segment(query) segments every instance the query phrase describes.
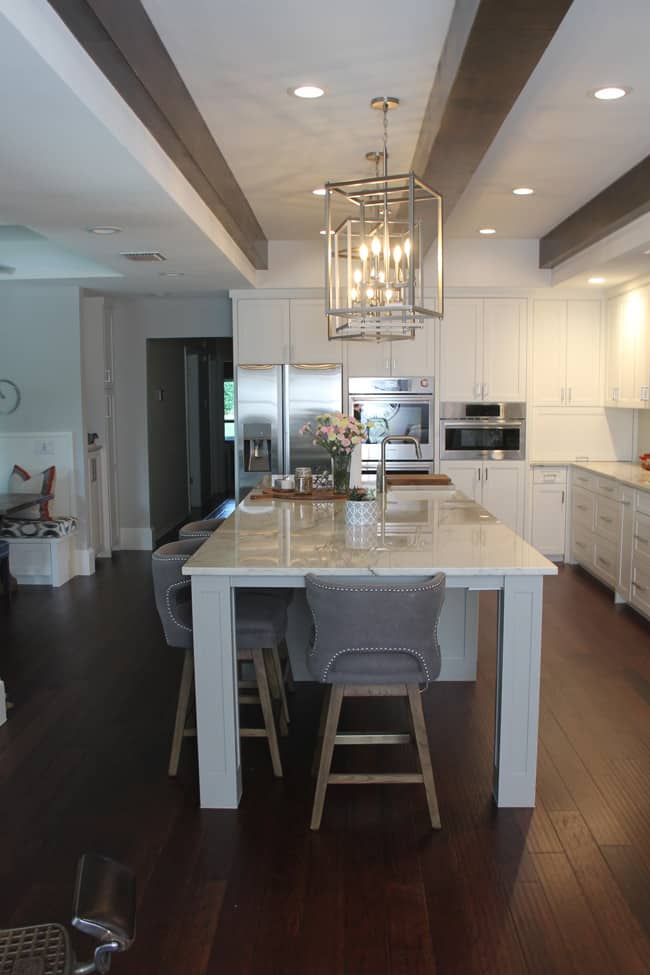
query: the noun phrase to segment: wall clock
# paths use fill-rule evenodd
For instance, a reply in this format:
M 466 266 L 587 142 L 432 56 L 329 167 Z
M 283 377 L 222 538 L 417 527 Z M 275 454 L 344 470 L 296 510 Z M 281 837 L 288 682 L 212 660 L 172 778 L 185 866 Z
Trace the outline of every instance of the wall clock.
M 18 408 L 21 398 L 21 394 L 18 386 L 12 381 L 8 379 L 0 379 L 0 414 L 11 414 Z

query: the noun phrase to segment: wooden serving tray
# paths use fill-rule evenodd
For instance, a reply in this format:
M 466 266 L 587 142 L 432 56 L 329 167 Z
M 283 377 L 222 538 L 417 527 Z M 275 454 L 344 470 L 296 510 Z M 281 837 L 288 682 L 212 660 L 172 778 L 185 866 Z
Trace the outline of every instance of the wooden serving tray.
M 401 475 L 397 474 L 386 474 L 386 484 L 395 486 L 436 485 L 448 485 L 452 483 L 451 478 L 445 474 L 405 474 Z
M 345 500 L 347 496 L 345 493 L 336 493 L 330 489 L 313 489 L 313 493 L 309 495 L 298 493 L 294 490 L 289 490 L 265 488 L 252 492 L 248 496 L 248 500 L 261 500 L 271 498 L 281 500 L 307 502 L 318 502 L 340 500 Z

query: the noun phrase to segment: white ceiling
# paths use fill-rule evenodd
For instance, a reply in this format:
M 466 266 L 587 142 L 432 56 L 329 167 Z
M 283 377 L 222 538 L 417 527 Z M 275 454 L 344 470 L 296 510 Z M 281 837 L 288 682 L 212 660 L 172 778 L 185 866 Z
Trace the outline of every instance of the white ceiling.
M 495 227 L 501 237 L 539 238 L 650 153 L 650 75 L 648 49 L 650 34 L 650 0 L 575 0 L 447 223 L 447 232 L 456 237 L 471 237 L 483 226 Z M 633 92 L 619 101 L 607 102 L 588 97 L 588 92 L 606 85 L 631 86 Z M 536 188 L 535 196 L 514 197 L 511 190 L 521 185 Z
M 104 291 L 146 293 L 223 290 L 247 285 L 246 279 L 190 216 L 193 190 L 182 207 L 147 167 L 154 169 L 157 147 L 138 122 L 138 127 L 150 142 L 142 141 L 144 163 L 135 157 L 128 139 L 128 126 L 123 126 L 119 139 L 83 102 L 96 78 L 106 84 L 85 54 L 80 53 L 88 63 L 88 80 L 77 95 L 4 15 L 0 3 L 0 89 L 6 94 L 0 101 L 0 200 L 0 263 L 16 267 L 12 276 L 0 275 L 0 281 L 64 280 Z M 161 250 L 167 258 L 166 264 L 132 264 L 119 255 L 120 250 Z M 87 232 L 86 227 L 107 224 L 125 228 L 123 233 L 101 238 Z M 65 31 L 65 57 L 71 64 L 77 44 L 56 17 L 53 29 Z M 7 225 L 29 227 L 41 237 L 8 232 Z M 160 277 L 160 271 L 186 271 L 183 278 Z M 120 101 L 119 110 L 129 112 L 111 87 L 103 95 Z M 42 36 L 55 56 L 56 36 Z M 45 4 L 39 14 L 44 29 L 50 8 Z M 185 182 L 176 171 L 178 198 Z
M 270 240 L 315 240 L 322 225 L 323 202 L 309 191 L 327 179 L 355 177 L 371 171 L 363 155 L 381 144 L 381 116 L 368 108 L 371 96 L 390 94 L 402 98 L 402 108 L 390 114 L 389 143 L 392 171 L 408 169 L 451 14 L 454 0 L 377 0 L 370 6 L 334 0 L 327 5 L 292 1 L 245 0 L 225 5 L 208 0 L 143 0 L 152 19 Z M 7 96 L 0 103 L 0 224 L 29 226 L 47 239 L 51 260 L 50 275 L 104 291 L 151 293 L 211 292 L 246 286 L 255 279 L 204 205 L 43 0 L 22 4 L 0 0 L 0 81 Z M 496 226 L 499 238 L 537 238 L 650 152 L 650 75 L 646 50 L 650 29 L 650 0 L 576 0 L 449 220 L 446 232 L 454 237 L 475 237 L 479 226 Z M 44 243 L 1 241 L 0 262 L 18 267 L 12 280 L 43 278 Z M 634 91 L 619 103 L 601 103 L 587 97 L 588 90 L 611 82 L 631 86 Z M 120 250 L 160 249 L 168 258 L 166 265 L 131 265 L 118 255 Z M 621 255 L 608 255 L 619 281 L 650 268 L 650 256 L 639 257 L 638 245 L 628 271 Z M 328 89 L 325 98 L 307 102 L 287 95 L 286 88 L 302 82 L 318 83 Z M 85 227 L 98 224 L 123 226 L 124 234 L 101 238 L 87 234 Z M 512 186 L 534 185 L 534 197 L 512 197 Z M 186 272 L 182 278 L 160 278 L 162 270 Z M 19 20 L 32 11 L 31 33 Z M 607 270 L 603 261 L 589 273 Z M 77 74 L 65 75 L 73 63 Z
M 371 97 L 393 94 L 401 99 L 401 107 L 389 116 L 389 150 L 392 172 L 408 171 L 454 4 L 452 0 L 376 0 L 371 3 L 331 0 L 321 4 L 302 0 L 239 0 L 235 3 L 216 3 L 212 0 L 142 0 L 146 10 L 269 239 L 309 239 L 322 228 L 323 202 L 310 192 L 328 179 L 346 179 L 374 173 L 364 153 L 382 147 L 382 114 L 369 109 Z M 303 100 L 287 94 L 287 89 L 302 83 L 315 83 L 329 92 L 319 100 Z

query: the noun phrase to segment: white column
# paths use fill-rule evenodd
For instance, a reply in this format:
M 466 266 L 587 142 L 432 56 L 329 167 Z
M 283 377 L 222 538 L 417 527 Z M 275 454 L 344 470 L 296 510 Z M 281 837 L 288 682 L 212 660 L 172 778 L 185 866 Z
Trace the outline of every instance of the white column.
M 542 606 L 543 577 L 539 576 L 515 576 L 505 577 L 503 591 L 499 595 L 496 718 L 493 788 L 496 804 L 501 807 L 535 807 L 535 797 L 540 685 Z
M 234 594 L 229 577 L 192 575 L 192 597 L 196 702 L 200 790 L 200 804 L 202 808 L 237 808 L 242 793 L 234 613 Z

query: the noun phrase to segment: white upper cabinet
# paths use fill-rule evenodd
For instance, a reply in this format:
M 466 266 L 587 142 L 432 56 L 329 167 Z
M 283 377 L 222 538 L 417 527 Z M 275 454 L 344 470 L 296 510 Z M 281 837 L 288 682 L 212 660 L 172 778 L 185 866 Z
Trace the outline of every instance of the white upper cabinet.
M 427 320 L 422 328 L 416 329 L 414 339 L 379 342 L 344 341 L 348 376 L 435 376 L 433 348 L 434 344 L 434 320 Z
M 599 405 L 602 400 L 601 359 L 601 302 L 597 300 L 568 300 L 567 305 L 566 378 L 566 398 L 568 406 L 586 406 Z
M 440 363 L 439 373 L 440 397 L 441 401 L 472 401 L 482 398 L 482 380 L 481 376 L 483 304 L 481 299 L 452 298 L 445 301 L 444 317 L 441 322 Z
M 290 347 L 290 302 L 286 299 L 237 299 L 235 310 L 235 347 L 238 364 L 289 363 Z
M 599 300 L 577 300 L 541 299 L 533 303 L 533 403 L 539 406 L 592 406 L 601 404 L 601 304 Z
M 342 363 L 342 342 L 338 340 L 329 341 L 327 318 L 324 311 L 324 299 L 291 299 L 290 304 L 290 320 L 291 362 L 296 364 L 315 363 Z
M 526 401 L 526 301 L 522 299 L 495 299 L 485 299 L 483 306 L 483 399 L 502 401 Z
M 645 409 L 650 405 L 650 379 L 649 344 L 650 320 L 650 285 L 610 299 L 607 309 L 607 352 L 605 405 Z
M 440 398 L 444 401 L 470 401 L 481 400 L 504 401 L 524 401 L 526 397 L 526 303 L 525 299 L 499 298 L 480 299 L 452 298 L 445 302 L 445 315 L 441 325 Z
M 536 405 L 564 405 L 565 396 L 566 348 L 566 323 L 567 317 L 566 302 L 561 300 L 540 300 L 533 303 L 533 400 Z

